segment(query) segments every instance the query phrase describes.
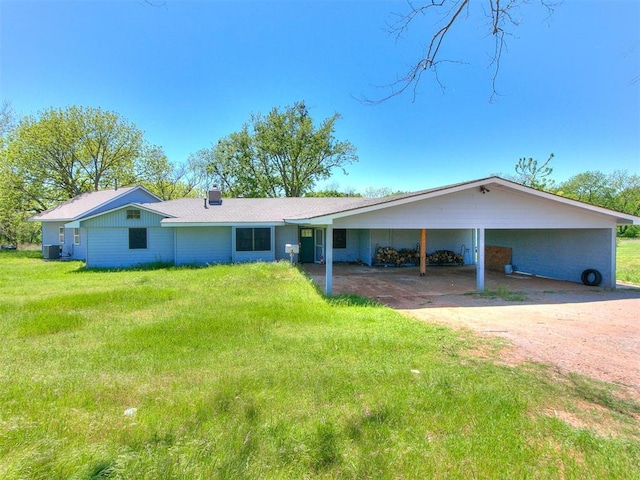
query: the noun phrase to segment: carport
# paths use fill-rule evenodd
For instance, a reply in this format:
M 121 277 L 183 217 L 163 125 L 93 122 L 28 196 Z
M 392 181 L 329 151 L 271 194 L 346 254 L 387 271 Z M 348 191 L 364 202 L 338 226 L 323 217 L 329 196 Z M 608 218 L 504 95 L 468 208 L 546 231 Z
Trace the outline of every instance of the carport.
M 616 227 L 625 224 L 640 224 L 640 218 L 554 195 L 496 177 L 489 178 L 438 188 L 384 198 L 364 206 L 294 221 L 297 223 L 325 229 L 324 286 L 326 294 L 333 293 L 333 229 L 343 229 L 349 232 L 359 231 L 359 247 L 362 261 L 366 264 L 373 264 L 372 253 L 380 244 L 374 241 L 379 231 L 411 233 L 420 240 L 421 268 L 416 275 L 430 275 L 422 257 L 430 250 L 430 238 L 440 235 L 439 243 L 446 243 L 445 232 L 451 240 L 450 250 L 459 251 L 460 243 L 455 238 L 461 232 L 472 232 L 472 260 L 474 275 L 474 290 L 484 292 L 486 279 L 486 246 L 508 249 L 511 253 L 510 264 L 515 265 L 518 271 L 533 277 L 545 277 L 579 283 L 584 270 L 597 270 L 602 276 L 601 286 L 615 288 L 616 268 Z

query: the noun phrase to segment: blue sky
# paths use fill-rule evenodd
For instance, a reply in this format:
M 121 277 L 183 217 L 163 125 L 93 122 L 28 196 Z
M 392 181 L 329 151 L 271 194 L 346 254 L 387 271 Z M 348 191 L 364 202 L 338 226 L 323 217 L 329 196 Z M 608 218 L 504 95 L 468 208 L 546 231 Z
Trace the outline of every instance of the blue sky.
M 349 176 L 338 174 L 320 185 L 361 191 L 381 187 L 410 191 L 498 174 L 512 174 L 519 157 L 532 157 L 542 161 L 553 151 L 554 178 L 560 181 L 590 169 L 608 173 L 621 168 L 640 175 L 640 81 L 633 82 L 640 74 L 640 1 L 564 1 L 548 19 L 546 10 L 535 4 L 519 10 L 520 25 L 514 29 L 503 57 L 497 87 L 500 97 L 490 103 L 492 70 L 488 66 L 493 46 L 479 19 L 470 17 L 454 31 L 442 51 L 442 57 L 464 62 L 443 65 L 439 72 L 444 92 L 428 73 L 424 76 L 415 99 L 409 93 L 375 106 L 363 104 L 357 97 L 379 98 L 389 92 L 375 86 L 389 84 L 419 57 L 428 43 L 429 20 L 417 22 L 399 42 L 386 32 L 386 25 L 408 8 L 405 1 L 156 1 L 156 8 L 141 0 L 97 1 L 62 1 L 0 0 L 0 95 L 20 114 L 34 114 L 45 108 L 84 105 L 116 111 L 145 131 L 146 140 L 163 147 L 170 160 L 177 163 L 238 129 L 254 114 L 304 100 L 317 122 L 339 111 L 336 138 L 354 143 L 361 161 L 348 167 Z

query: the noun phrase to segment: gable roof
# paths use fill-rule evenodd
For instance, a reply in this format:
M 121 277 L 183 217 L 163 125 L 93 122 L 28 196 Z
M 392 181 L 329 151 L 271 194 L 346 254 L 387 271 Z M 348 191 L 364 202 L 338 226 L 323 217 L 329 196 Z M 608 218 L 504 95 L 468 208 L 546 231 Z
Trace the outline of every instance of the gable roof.
M 73 198 L 57 206 L 42 212 L 29 219 L 31 221 L 70 221 L 78 219 L 94 213 L 99 209 L 135 191 L 143 191 L 160 202 L 161 199 L 144 188 L 140 186 L 132 187 L 120 187 L 116 189 L 101 190 L 84 193 Z
M 367 205 L 360 205 L 353 208 L 347 208 L 327 214 L 318 213 L 305 220 L 319 222 L 329 222 L 334 219 L 381 209 L 436 197 L 474 188 L 486 188 L 488 192 L 490 188 L 498 187 L 519 192 L 588 211 L 615 218 L 618 224 L 640 224 L 640 217 L 597 206 L 530 187 L 496 176 L 486 177 L 486 178 L 397 195 L 379 198 Z

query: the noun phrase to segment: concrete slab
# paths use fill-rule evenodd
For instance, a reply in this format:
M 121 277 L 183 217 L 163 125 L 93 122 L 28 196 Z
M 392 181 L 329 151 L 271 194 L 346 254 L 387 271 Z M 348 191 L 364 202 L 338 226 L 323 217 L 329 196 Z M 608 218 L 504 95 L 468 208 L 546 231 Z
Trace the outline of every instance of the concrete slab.
M 476 293 L 476 265 L 456 266 L 428 266 L 426 276 L 419 276 L 419 267 L 374 267 L 344 264 L 333 264 L 333 295 L 352 294 L 367 297 L 392 307 L 406 309 L 434 306 L 466 306 L 479 298 Z M 553 301 L 554 294 L 558 295 L 558 303 L 562 302 L 562 294 L 571 293 L 579 295 L 605 291 L 600 287 L 590 287 L 582 284 L 515 273 L 509 275 L 487 270 L 485 277 L 485 291 L 515 294 L 520 302 L 534 302 L 537 296 L 544 295 L 546 301 Z M 325 265 L 305 264 L 302 267 L 320 289 L 324 290 L 325 272 Z

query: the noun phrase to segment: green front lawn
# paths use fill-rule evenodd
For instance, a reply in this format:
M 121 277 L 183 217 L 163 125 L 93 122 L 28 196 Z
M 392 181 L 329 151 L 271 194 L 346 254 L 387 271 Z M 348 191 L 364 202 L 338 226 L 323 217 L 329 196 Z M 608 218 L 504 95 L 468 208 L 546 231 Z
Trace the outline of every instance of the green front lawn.
M 625 282 L 629 282 L 640 286 L 640 239 L 620 239 L 617 248 L 617 279 Z
M 279 478 L 640 478 L 639 404 L 618 398 L 609 386 L 578 377 L 564 377 L 550 368 L 539 366 L 508 367 L 494 361 L 498 343 L 411 319 L 358 298 L 325 299 L 299 271 L 285 263 L 107 272 L 84 271 L 78 262 L 46 262 L 18 252 L 1 253 L 0 262 L 0 478 L 152 479 Z

